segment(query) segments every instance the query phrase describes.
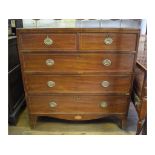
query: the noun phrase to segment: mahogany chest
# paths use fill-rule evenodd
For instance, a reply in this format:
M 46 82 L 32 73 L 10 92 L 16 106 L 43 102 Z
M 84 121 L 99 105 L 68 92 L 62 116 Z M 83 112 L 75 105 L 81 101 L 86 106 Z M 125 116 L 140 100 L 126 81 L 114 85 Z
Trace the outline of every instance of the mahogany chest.
M 95 119 L 110 116 L 115 116 L 120 119 L 121 128 L 125 126 L 130 100 L 130 95 L 133 81 L 137 47 L 138 47 L 139 31 L 138 29 L 125 29 L 119 28 L 115 29 L 95 28 L 39 28 L 35 29 L 18 29 L 17 32 L 19 53 L 25 92 L 31 127 L 35 127 L 38 116 L 48 116 L 62 119 L 79 121 Z

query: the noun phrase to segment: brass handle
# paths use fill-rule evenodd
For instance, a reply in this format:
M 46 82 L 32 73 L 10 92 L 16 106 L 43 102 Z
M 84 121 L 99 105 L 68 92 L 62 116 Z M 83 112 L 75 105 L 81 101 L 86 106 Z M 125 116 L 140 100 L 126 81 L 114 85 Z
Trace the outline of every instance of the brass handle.
M 46 61 L 46 65 L 49 66 L 55 65 L 54 64 L 54 60 L 52 59 L 47 59 Z
M 77 115 L 73 118 L 77 120 L 81 120 L 82 118 L 82 116 L 81 115 Z
M 112 44 L 113 40 L 112 38 L 108 36 L 108 37 L 105 38 L 104 41 L 105 44 L 108 45 Z
M 47 83 L 48 87 L 54 87 L 55 86 L 55 82 L 53 81 L 48 81 Z
M 106 81 L 102 81 L 101 85 L 104 87 L 109 87 L 110 83 L 111 82 Z
M 52 101 L 53 102 L 49 102 L 49 106 L 52 108 L 55 108 L 57 105 L 57 103 Z
M 47 36 L 44 40 L 44 44 L 49 46 L 53 44 L 53 40 L 52 39 L 48 37 L 48 34 Z
M 106 66 L 110 66 L 111 64 L 111 60 L 107 59 L 104 59 L 102 62 L 103 65 Z
M 108 106 L 107 102 L 104 101 L 100 103 L 100 107 L 102 108 L 106 108 Z

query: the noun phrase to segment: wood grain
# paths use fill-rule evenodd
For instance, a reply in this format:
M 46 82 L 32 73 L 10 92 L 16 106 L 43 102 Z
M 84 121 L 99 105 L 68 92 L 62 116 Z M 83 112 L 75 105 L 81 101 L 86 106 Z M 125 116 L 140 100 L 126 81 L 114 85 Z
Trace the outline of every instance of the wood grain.
M 125 114 L 127 111 L 127 107 L 128 107 L 126 103 L 128 102 L 128 96 L 114 96 L 94 95 L 66 95 L 62 96 L 58 95 L 38 96 L 30 96 L 29 98 L 29 102 L 31 109 L 31 113 L 36 114 L 74 114 L 81 114 L 86 113 L 90 114 L 94 113 L 111 114 L 116 114 L 121 113 Z M 55 108 L 51 108 L 49 105 L 50 102 L 54 102 L 58 105 Z M 103 108 L 100 105 L 102 101 L 107 102 L 107 107 Z
M 136 53 L 138 46 L 139 29 L 128 29 L 82 28 L 51 28 L 43 29 L 38 28 L 36 29 L 18 29 L 17 32 L 19 53 L 25 92 L 26 92 L 26 97 L 31 126 L 34 127 L 38 116 L 48 116 L 63 119 L 80 121 L 81 120 L 89 120 L 109 116 L 117 116 L 121 121 L 122 128 L 126 124 L 126 120 L 129 103 L 129 96 L 131 91 L 136 57 Z M 44 45 L 44 39 L 48 36 L 53 40 L 53 44 L 50 46 Z M 113 41 L 111 45 L 104 45 L 104 39 L 108 36 L 112 37 Z M 48 104 L 52 99 L 59 105 L 52 111 Z M 100 108 L 100 102 L 105 99 L 110 105 L 105 109 Z M 106 59 L 108 59 L 112 62 L 110 66 L 103 66 L 102 61 Z M 46 64 L 46 59 L 50 59 L 54 60 L 54 65 L 48 67 Z M 48 87 L 47 82 L 49 81 L 55 81 L 55 87 Z M 106 88 L 101 85 L 102 81 L 107 81 L 111 84 Z
M 78 28 L 74 27 L 76 28 L 35 28 L 37 29 L 33 28 L 17 28 L 17 33 L 21 35 L 21 34 L 25 34 L 29 33 L 33 34 L 38 33 L 61 33 L 59 34 L 66 33 L 78 33 L 76 32 L 80 33 L 84 32 L 86 33 L 90 32 L 88 33 L 108 33 L 106 32 L 111 33 L 123 33 L 130 34 L 135 33 L 133 34 L 138 34 L 140 33 L 140 29 L 126 28 Z
M 25 34 L 21 36 L 21 49 L 30 50 L 46 50 L 48 49 L 53 50 L 70 49 L 76 49 L 76 35 L 74 34 L 54 34 L 48 33 L 50 34 Z M 53 44 L 48 46 L 44 44 L 44 40 L 47 36 L 53 40 Z
M 132 73 L 132 70 L 134 61 L 134 54 L 99 54 L 96 53 L 92 54 L 25 54 L 23 55 L 24 65 L 24 72 L 35 72 L 42 73 L 61 74 L 65 74 L 70 73 L 68 74 L 79 73 L 96 73 L 111 72 L 115 72 Z M 45 61 L 49 59 L 51 59 L 54 61 L 54 65 L 50 66 L 47 65 Z M 106 59 L 107 59 L 111 61 L 111 65 L 109 66 L 105 66 L 102 62 Z
M 136 49 L 136 38 L 137 38 L 136 34 L 132 34 L 114 33 L 81 33 L 79 39 L 80 37 L 80 50 L 111 50 L 118 51 L 116 50 L 125 51 L 135 51 Z M 113 39 L 113 40 L 112 44 L 108 45 L 105 44 L 104 41 L 107 36 L 108 36 Z
M 131 76 L 101 76 L 103 75 L 98 76 L 94 75 L 90 76 L 85 75 L 81 76 L 75 75 L 29 75 L 28 74 L 24 77 L 26 77 L 26 81 L 27 91 L 30 93 L 125 93 L 123 94 L 129 93 L 130 88 Z M 110 84 L 110 86 L 105 88 L 102 86 L 101 85 L 102 81 L 108 81 Z M 48 81 L 52 81 L 55 82 L 55 86 L 51 88 L 49 87 L 48 87 L 47 83 Z

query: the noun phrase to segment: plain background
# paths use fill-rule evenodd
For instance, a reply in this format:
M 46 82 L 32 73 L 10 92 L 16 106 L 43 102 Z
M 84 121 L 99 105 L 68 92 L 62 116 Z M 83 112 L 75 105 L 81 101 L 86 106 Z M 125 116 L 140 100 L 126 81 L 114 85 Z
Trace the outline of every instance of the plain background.
M 150 154 L 154 154 L 155 150 L 153 146 L 155 145 L 155 71 L 155 33 L 154 35 L 155 25 L 154 6 L 153 1 L 133 0 L 88 0 L 40 0 L 11 0 L 13 1 L 6 0 L 0 2 L 0 74 L 0 114 L 0 154 L 21 155 L 27 155 L 31 154 L 40 155 L 55 155 L 59 154 L 63 155 L 65 154 L 70 155 L 100 155 L 98 154 L 107 155 L 119 155 L 123 154 L 127 155 L 132 154 L 137 155 Z M 148 45 L 147 49 L 148 53 L 148 136 L 104 136 L 99 135 L 97 136 L 89 136 L 85 135 L 79 136 L 54 136 L 44 135 L 40 136 L 16 135 L 8 135 L 8 64 L 8 19 L 18 19 L 23 19 L 86 19 L 147 19 L 148 37 Z

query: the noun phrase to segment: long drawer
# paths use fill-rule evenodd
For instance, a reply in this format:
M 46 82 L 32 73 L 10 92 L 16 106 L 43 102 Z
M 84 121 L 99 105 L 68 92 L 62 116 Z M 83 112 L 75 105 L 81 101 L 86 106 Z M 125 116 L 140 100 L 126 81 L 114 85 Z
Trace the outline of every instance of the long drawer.
M 25 77 L 26 88 L 29 93 L 128 93 L 130 89 L 132 76 L 116 76 L 108 75 L 110 76 L 96 75 L 80 75 L 82 76 L 76 75 L 36 75 L 26 74 Z
M 80 114 L 87 113 L 94 114 L 92 113 L 113 114 L 122 114 L 127 112 L 128 104 L 128 96 L 113 96 L 95 95 L 91 95 L 93 96 L 87 95 L 72 95 L 74 96 L 68 95 L 62 95 L 64 96 L 58 95 L 50 95 L 52 96 L 47 95 L 45 96 L 29 96 L 29 104 L 31 112 L 31 113 L 36 114 Z
M 109 54 L 103 53 L 105 54 L 23 54 L 23 60 L 24 71 L 27 72 L 37 72 L 44 73 L 42 72 L 57 73 L 83 73 L 87 73 L 112 72 L 132 72 L 133 68 L 134 56 L 134 54 Z
M 79 35 L 80 41 L 80 50 L 109 50 L 118 51 L 116 50 L 125 51 L 135 51 L 136 49 L 136 43 L 137 35 L 135 34 L 116 33 L 82 33 Z
M 47 33 L 35 34 L 30 34 L 26 33 L 28 34 L 22 34 L 20 40 L 20 49 L 25 50 L 57 50 L 75 50 L 76 48 L 76 34 L 57 34 L 53 33 L 45 34 Z

